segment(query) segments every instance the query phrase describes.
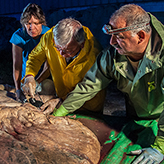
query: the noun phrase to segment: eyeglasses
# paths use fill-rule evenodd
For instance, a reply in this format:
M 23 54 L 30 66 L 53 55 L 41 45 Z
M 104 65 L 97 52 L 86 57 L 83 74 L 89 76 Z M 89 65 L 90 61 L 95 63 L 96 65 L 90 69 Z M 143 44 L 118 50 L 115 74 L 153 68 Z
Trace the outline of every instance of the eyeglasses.
M 76 46 L 76 48 L 74 50 L 70 51 L 65 48 L 63 48 L 63 49 L 58 47 L 54 45 L 54 46 L 59 52 L 62 51 L 62 52 L 70 55 L 74 53 L 79 47 L 80 46 Z
M 144 27 L 150 24 L 149 22 L 145 22 L 147 23 L 143 23 L 135 25 L 129 26 L 122 28 L 112 30 L 112 26 L 111 25 L 107 25 L 105 24 L 102 29 L 104 33 L 109 35 L 113 35 L 123 32 L 132 30 Z

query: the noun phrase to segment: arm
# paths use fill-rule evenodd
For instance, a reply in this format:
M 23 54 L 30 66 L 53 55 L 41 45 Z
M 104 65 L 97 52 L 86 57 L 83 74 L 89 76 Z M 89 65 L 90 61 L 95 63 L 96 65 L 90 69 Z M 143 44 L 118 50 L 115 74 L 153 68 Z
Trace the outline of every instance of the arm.
M 161 114 L 159 118 L 158 125 L 158 133 L 154 143 L 152 146 L 152 147 L 156 149 L 163 154 L 164 154 L 164 109 L 163 111 L 164 107 L 163 109 L 164 106 L 164 102 L 162 102 L 163 104 L 161 104 Z M 163 95 L 161 97 L 163 101 L 164 93 L 164 76 L 161 82 L 161 83 L 160 87 L 161 85 L 161 90 Z M 162 69 L 164 69 L 163 67 Z
M 80 108 L 84 103 L 92 98 L 101 90 L 107 87 L 107 86 L 112 80 L 111 76 L 112 77 L 109 73 L 110 72 L 112 73 L 111 69 L 113 68 L 113 62 L 111 61 L 110 52 L 111 51 L 107 51 L 103 52 L 103 50 L 99 55 L 95 63 L 92 67 L 86 74 L 82 82 L 78 83 L 75 88 L 71 93 L 69 93 L 66 99 L 61 106 L 56 110 L 55 108 L 53 115 L 58 116 L 63 116 Z
M 44 80 L 48 78 L 50 75 L 50 71 L 49 66 L 47 60 L 44 64 L 44 66 L 43 70 L 40 74 L 38 78 L 35 80 L 39 83 L 40 83 Z
M 20 89 L 21 84 L 22 68 L 22 50 L 23 52 L 22 48 L 21 48 L 18 46 L 14 44 L 12 44 L 12 48 L 13 64 L 13 77 L 15 85 L 16 90 Z
M 16 90 L 16 97 L 17 101 L 23 102 L 26 98 L 23 93 L 21 89 L 21 85 L 22 69 L 22 50 L 23 52 L 22 48 L 14 44 L 12 44 L 12 48 L 13 64 L 13 77 Z
M 161 106 L 161 113 L 158 123 L 158 133 L 155 140 L 154 145 L 153 143 L 150 147 L 134 151 L 130 152 L 134 155 L 140 155 L 134 160 L 133 164 L 137 164 L 143 162 L 141 163 L 145 164 L 148 162 L 146 161 L 151 161 L 158 164 L 159 163 L 164 160 L 164 117 L 163 102 L 160 103 L 163 103 L 159 106 Z M 162 92 L 163 90 L 164 82 L 164 78 L 162 81 L 161 88 Z M 159 96 L 163 99 L 162 97 L 164 96 Z M 164 92 L 163 93 L 164 95 Z
M 26 65 L 26 72 L 25 76 L 30 75 L 34 76 L 35 77 L 40 69 L 42 65 L 46 60 L 45 44 L 46 44 L 44 40 L 44 36 L 43 38 L 44 35 L 43 35 L 40 40 L 40 41 L 36 47 L 32 50 L 28 57 L 28 59 Z
M 159 127 L 158 132 L 158 133 L 155 141 L 153 145 L 151 146 L 161 152 L 163 155 L 164 153 L 164 110 L 161 114 L 158 124 L 158 129 Z
M 34 78 L 37 74 L 40 69 L 41 65 L 46 61 L 45 42 L 44 43 L 43 37 L 42 37 L 39 43 L 31 52 L 28 57 L 28 59 L 26 63 L 26 72 L 25 77 L 22 81 L 22 83 L 24 83 L 23 87 L 22 88 L 25 93 L 31 95 L 33 97 L 34 97 L 36 85 L 35 79 Z

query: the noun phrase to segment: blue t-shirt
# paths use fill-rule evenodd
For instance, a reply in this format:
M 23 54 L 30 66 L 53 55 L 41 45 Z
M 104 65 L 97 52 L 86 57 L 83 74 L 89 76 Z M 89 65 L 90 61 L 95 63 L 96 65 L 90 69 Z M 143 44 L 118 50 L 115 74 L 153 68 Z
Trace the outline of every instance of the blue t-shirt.
M 27 63 L 29 53 L 30 53 L 39 42 L 42 35 L 47 32 L 50 28 L 46 26 L 42 25 L 42 31 L 40 37 L 36 39 L 34 39 L 30 36 L 28 34 L 25 29 L 24 31 L 23 28 L 19 28 L 18 30 L 14 32 L 10 40 L 10 43 L 12 43 L 22 48 L 23 49 L 22 56 L 23 61 L 22 66 L 22 75 L 21 79 L 25 76 L 26 66 L 26 61 Z M 41 73 L 41 69 L 38 74 L 35 78 L 37 78 L 37 76 Z

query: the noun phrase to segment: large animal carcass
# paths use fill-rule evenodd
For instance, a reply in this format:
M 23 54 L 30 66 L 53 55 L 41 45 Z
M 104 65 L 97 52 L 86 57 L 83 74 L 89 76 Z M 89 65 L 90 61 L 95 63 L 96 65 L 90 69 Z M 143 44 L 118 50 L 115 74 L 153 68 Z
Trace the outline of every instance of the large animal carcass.
M 100 143 L 94 133 L 90 129 L 85 126 L 79 121 L 66 117 L 62 117 L 46 116 L 40 111 L 29 103 L 22 104 L 17 102 L 10 97 L 6 96 L 7 92 L 3 90 L 0 90 L 0 155 L 0 163 L 3 164 L 53 164 L 97 164 L 100 158 L 100 149 L 101 151 Z
M 108 155 L 111 151 L 115 144 L 118 139 L 117 137 L 124 123 L 119 118 L 115 117 L 110 117 L 103 115 L 103 119 L 95 117 L 92 115 L 88 115 L 71 114 L 67 117 L 55 117 L 50 115 L 48 116 L 44 115 L 39 109 L 29 103 L 21 104 L 14 100 L 14 94 L 11 87 L 9 87 L 6 92 L 4 85 L 0 85 L 0 154 L 0 164 L 61 164 L 103 164 L 112 160 Z M 41 96 L 43 103 L 52 98 L 51 96 Z M 122 159 L 126 159 L 126 153 L 122 154 Z M 36 96 L 36 103 L 40 98 Z M 115 159 L 115 153 L 114 156 Z

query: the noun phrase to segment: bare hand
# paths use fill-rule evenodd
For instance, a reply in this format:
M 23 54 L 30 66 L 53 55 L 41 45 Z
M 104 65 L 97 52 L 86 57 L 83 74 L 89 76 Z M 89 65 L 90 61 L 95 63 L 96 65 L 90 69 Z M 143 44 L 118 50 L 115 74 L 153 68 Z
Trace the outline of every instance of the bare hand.
M 49 114 L 53 113 L 54 110 L 58 104 L 59 104 L 60 100 L 59 98 L 55 98 L 57 99 L 53 99 L 49 100 L 43 104 L 40 108 L 43 113 L 45 114 Z

